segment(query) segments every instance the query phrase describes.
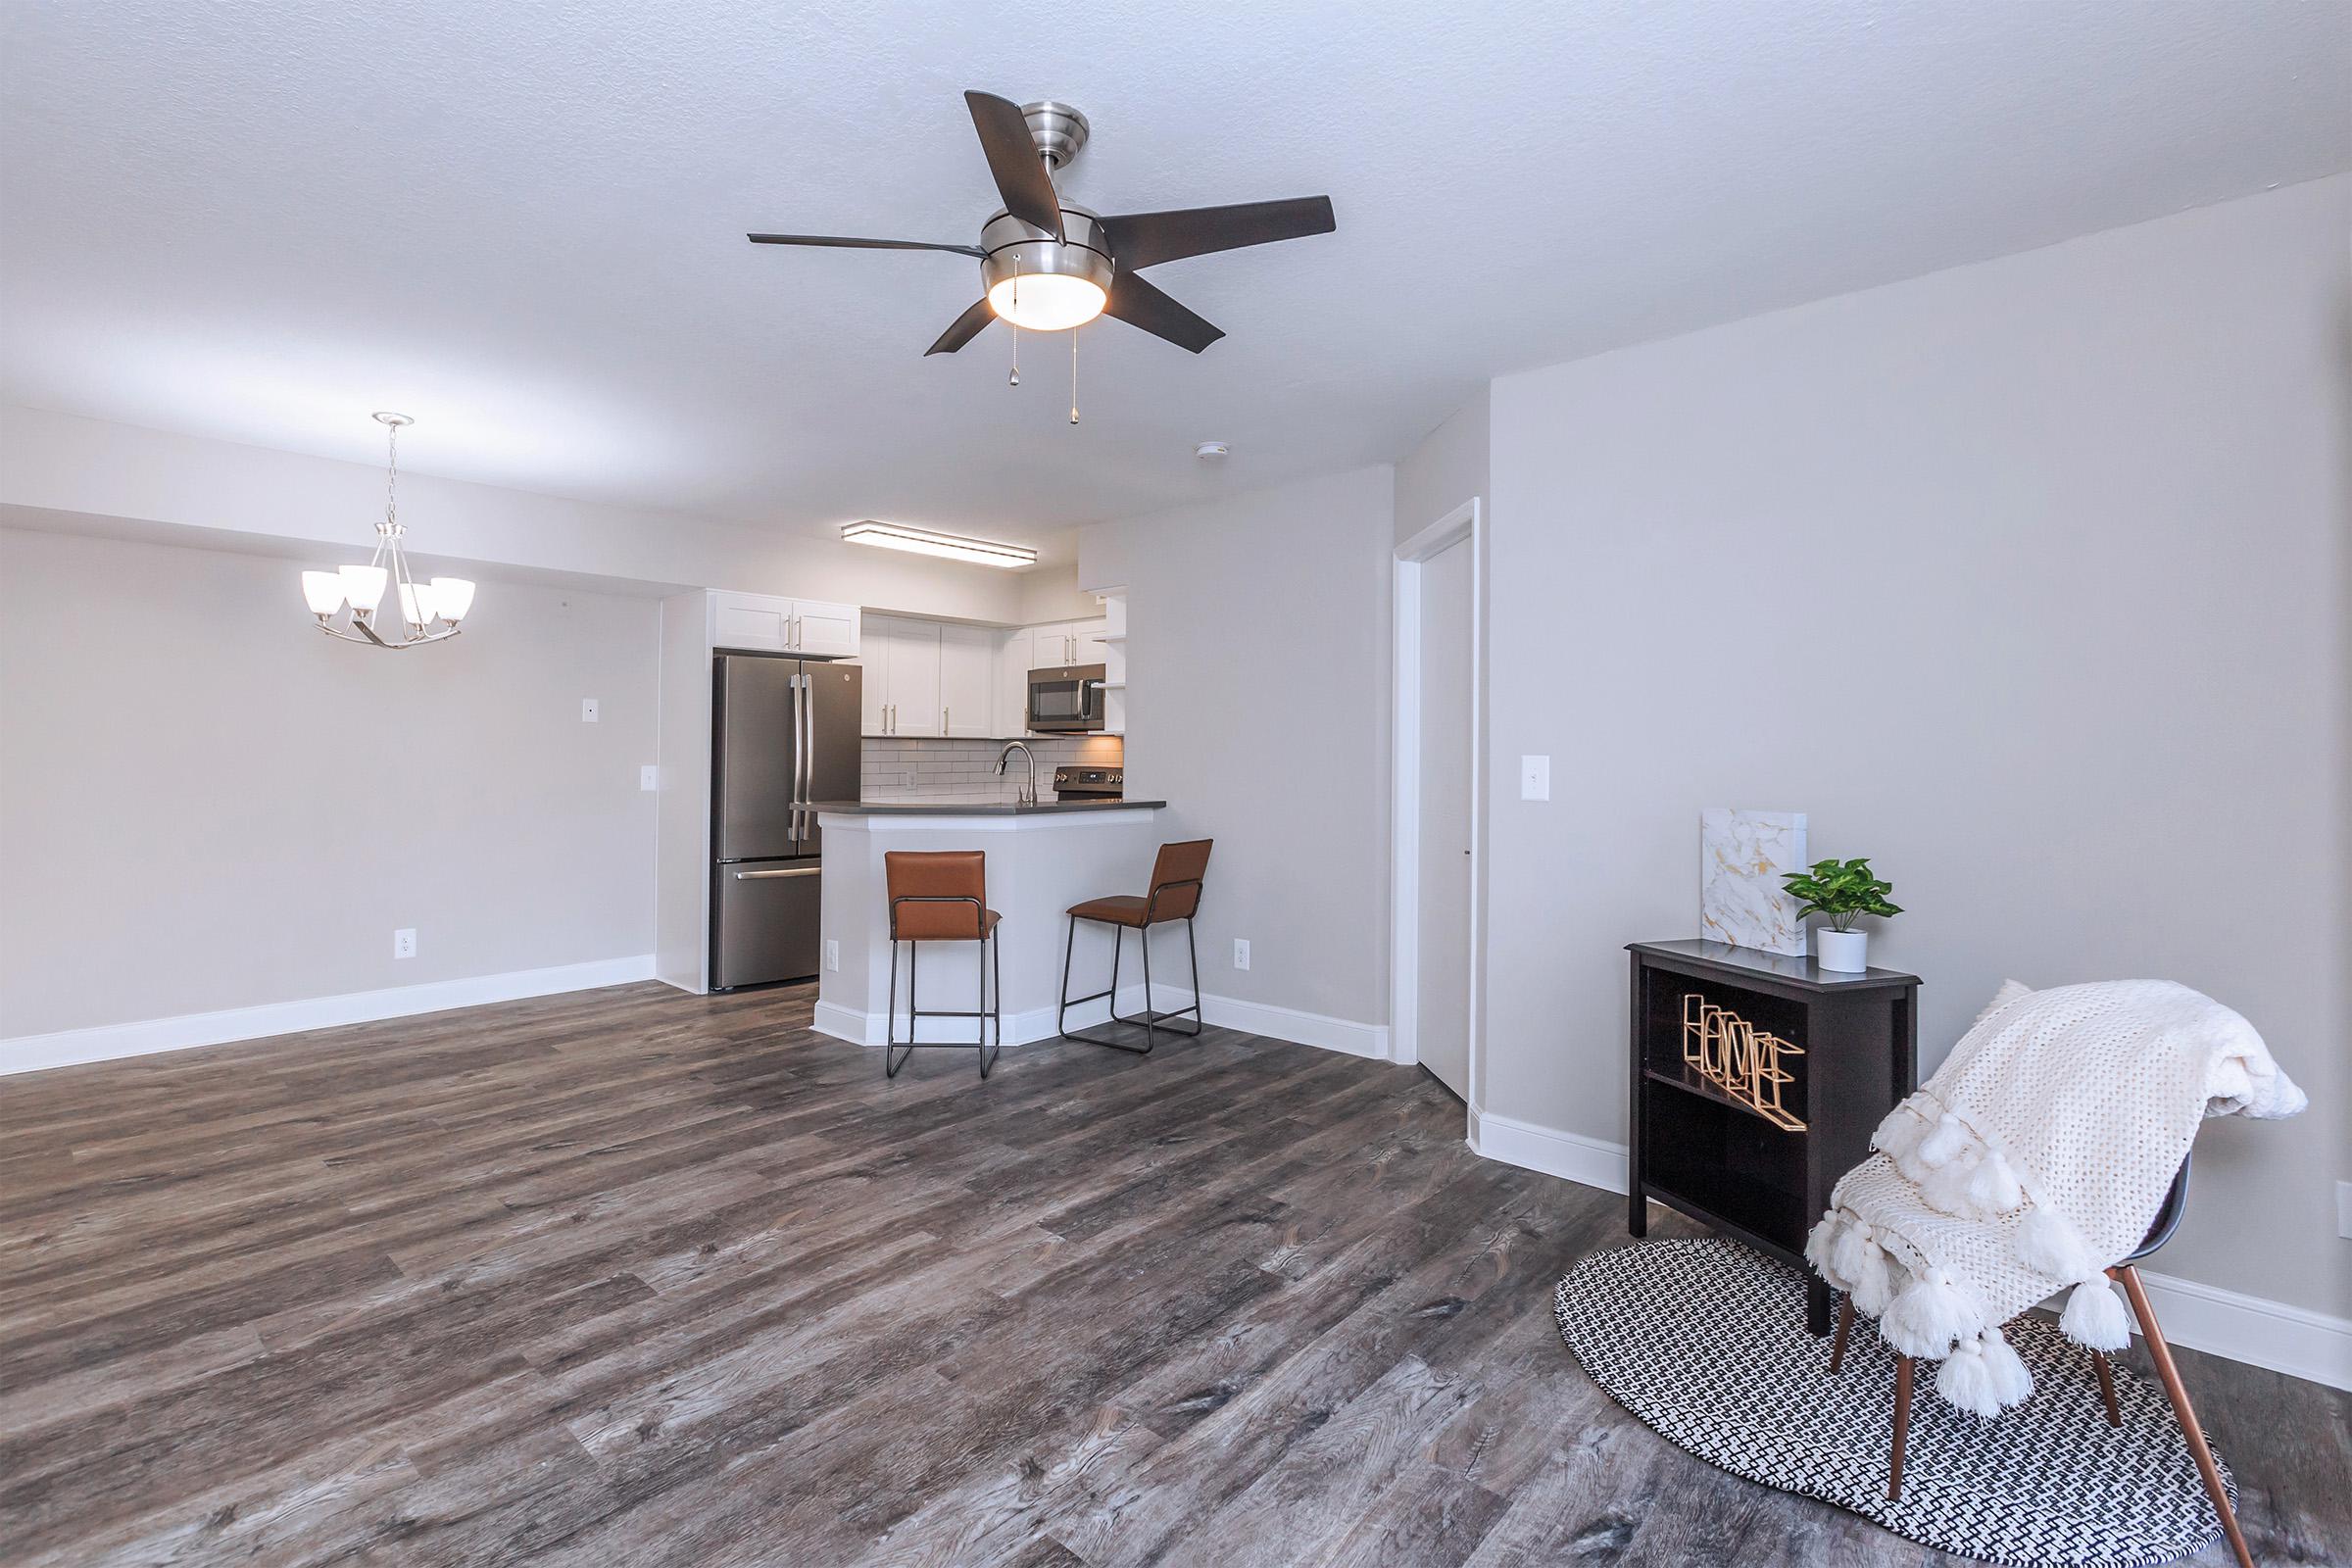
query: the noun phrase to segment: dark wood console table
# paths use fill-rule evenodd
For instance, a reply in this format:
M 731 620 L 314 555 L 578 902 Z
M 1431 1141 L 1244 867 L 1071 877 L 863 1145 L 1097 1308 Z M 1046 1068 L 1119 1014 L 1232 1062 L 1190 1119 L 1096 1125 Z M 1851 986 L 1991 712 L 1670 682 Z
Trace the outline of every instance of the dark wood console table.
M 1646 1202 L 1654 1200 L 1784 1260 L 1807 1275 L 1807 1327 L 1817 1336 L 1830 1332 L 1830 1290 L 1803 1261 L 1803 1245 L 1838 1178 L 1868 1154 L 1870 1135 L 1894 1104 L 1917 1087 L 1917 976 L 1875 968 L 1856 975 L 1823 969 L 1810 957 L 1788 957 L 1705 940 L 1632 944 L 1628 1228 L 1636 1238 L 1647 1233 Z M 1749 1074 L 1704 1070 L 1692 1057 L 1701 1054 L 1718 1068 L 1726 1057 Z M 1762 1086 L 1743 1093 L 1723 1079 L 1752 1084 L 1756 1059 L 1764 1061 Z

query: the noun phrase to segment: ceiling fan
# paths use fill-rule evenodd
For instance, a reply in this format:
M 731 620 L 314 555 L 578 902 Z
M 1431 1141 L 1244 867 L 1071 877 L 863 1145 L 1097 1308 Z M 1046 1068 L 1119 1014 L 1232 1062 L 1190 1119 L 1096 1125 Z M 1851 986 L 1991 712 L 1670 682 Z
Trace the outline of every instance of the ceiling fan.
M 932 344 L 925 354 L 957 352 L 997 317 L 1030 331 L 1065 330 L 1106 314 L 1198 354 L 1225 334 L 1138 274 L 1146 268 L 1176 259 L 1328 232 L 1336 226 L 1330 198 L 1323 196 L 1105 217 L 1060 199 L 1052 175 L 1074 160 L 1091 133 L 1087 117 L 1068 105 L 1047 100 L 1023 106 L 988 93 L 965 92 L 966 101 L 1004 206 L 983 224 L 977 245 L 798 234 L 749 233 L 753 243 L 868 249 L 945 251 L 980 260 L 984 294 Z

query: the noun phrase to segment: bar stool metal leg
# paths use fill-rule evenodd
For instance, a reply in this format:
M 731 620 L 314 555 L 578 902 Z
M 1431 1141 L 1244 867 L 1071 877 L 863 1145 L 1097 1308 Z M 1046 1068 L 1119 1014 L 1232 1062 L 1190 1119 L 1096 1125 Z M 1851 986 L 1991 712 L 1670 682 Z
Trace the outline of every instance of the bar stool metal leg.
M 1194 999 L 1188 1006 L 1162 1010 L 1153 1008 L 1150 957 L 1150 923 L 1139 928 L 1146 995 L 1143 1011 L 1133 1016 L 1116 1013 L 1116 992 L 1125 926 L 1108 921 L 1115 943 L 1109 989 L 1074 999 L 1067 994 L 1073 964 L 1075 930 L 1081 916 L 1069 916 L 1069 928 L 1057 1013 L 1057 1032 L 1064 1038 L 1142 1055 L 1151 1054 L 1161 1032 L 1185 1039 L 1199 1036 L 1203 1028 L 1194 919 L 1185 916 Z M 1110 1004 L 1108 1022 L 1143 1028 L 1145 1040 L 1142 1046 L 1094 1033 L 1069 1031 L 1066 1026 L 1067 1007 L 1107 999 Z M 1191 1028 L 1171 1027 L 1168 1020 L 1191 1015 Z
M 909 1032 L 906 1041 L 900 1041 L 895 1034 L 899 939 L 891 941 L 892 958 L 886 1015 L 886 1078 L 895 1078 L 916 1048 L 974 1049 L 979 1053 L 980 1077 L 985 1081 L 1002 1053 L 1002 977 L 1001 945 L 994 930 L 983 935 L 977 967 L 978 1004 L 973 1011 L 920 1009 L 917 998 L 916 982 L 919 942 L 906 939 L 907 956 Z M 922 1042 L 918 1040 L 920 1016 L 973 1018 L 976 1040 L 968 1047 L 959 1042 Z
M 909 1038 L 903 1054 L 897 1054 L 900 1049 L 895 1034 L 898 961 L 900 943 L 895 937 L 891 942 L 891 968 L 886 1012 L 886 1079 L 895 1079 L 896 1074 L 911 1055 L 916 1023 L 913 1014 L 913 945 L 909 943 L 909 996 L 910 1021 Z

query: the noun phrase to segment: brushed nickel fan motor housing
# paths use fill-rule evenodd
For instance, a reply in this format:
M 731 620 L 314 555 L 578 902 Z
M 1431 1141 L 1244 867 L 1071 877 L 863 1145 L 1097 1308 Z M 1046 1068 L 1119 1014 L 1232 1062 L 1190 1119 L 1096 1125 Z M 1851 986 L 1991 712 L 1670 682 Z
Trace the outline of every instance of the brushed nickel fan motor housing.
M 1054 235 L 1001 210 L 983 226 L 980 242 L 983 252 L 983 292 L 1011 277 L 1054 273 L 1088 278 L 1109 294 L 1114 270 L 1108 245 L 1097 214 L 1066 202 L 1061 204 L 1065 240 L 1057 241 Z
M 1088 119 L 1075 107 L 1058 101 L 1043 100 L 1022 105 L 1022 110 L 1031 135 L 1041 155 L 1053 169 L 1059 170 L 1075 159 L 1088 141 L 1091 129 Z

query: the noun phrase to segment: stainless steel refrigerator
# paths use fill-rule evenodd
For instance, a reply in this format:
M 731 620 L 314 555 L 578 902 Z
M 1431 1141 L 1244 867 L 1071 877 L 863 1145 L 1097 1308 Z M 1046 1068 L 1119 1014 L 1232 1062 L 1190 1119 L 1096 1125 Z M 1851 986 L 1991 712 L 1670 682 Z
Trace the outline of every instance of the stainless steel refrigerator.
M 711 986 L 718 990 L 816 975 L 820 967 L 820 835 L 811 802 L 857 800 L 860 789 L 861 669 L 858 665 L 750 653 L 721 653 L 714 657 L 711 942 Z

